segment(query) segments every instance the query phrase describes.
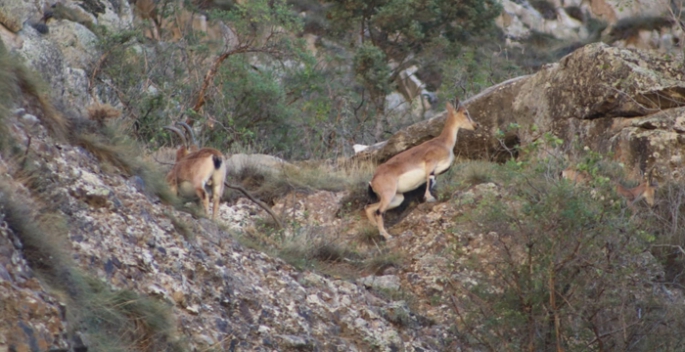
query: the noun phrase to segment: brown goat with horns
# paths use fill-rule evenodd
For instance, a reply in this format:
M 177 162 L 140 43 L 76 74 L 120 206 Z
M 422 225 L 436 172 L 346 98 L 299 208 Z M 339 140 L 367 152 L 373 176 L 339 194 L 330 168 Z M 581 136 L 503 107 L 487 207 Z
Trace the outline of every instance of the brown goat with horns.
M 221 152 L 212 148 L 199 148 L 191 127 L 182 122 L 177 122 L 189 133 L 193 145 L 188 146 L 184 133 L 178 128 L 171 126 L 163 127 L 175 133 L 181 138 L 183 145 L 176 151 L 176 162 L 167 175 L 166 180 L 175 195 L 188 195 L 194 192 L 200 199 L 206 214 L 209 215 L 209 196 L 206 190 L 206 186 L 211 185 L 212 189 L 213 210 L 212 219 L 216 218 L 218 211 L 220 199 L 223 193 L 226 174 L 226 163 Z

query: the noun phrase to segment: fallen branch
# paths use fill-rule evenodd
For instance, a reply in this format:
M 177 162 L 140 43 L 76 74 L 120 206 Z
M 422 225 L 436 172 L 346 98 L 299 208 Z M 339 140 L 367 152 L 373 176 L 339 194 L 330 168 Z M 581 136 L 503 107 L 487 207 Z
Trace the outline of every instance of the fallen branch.
M 237 190 L 244 194 L 248 198 L 263 209 L 270 214 L 277 224 L 280 230 L 284 228 L 284 227 L 281 221 L 278 217 L 268 205 L 252 196 L 249 192 L 242 187 L 237 185 L 232 185 L 225 181 L 224 184 L 226 187 Z

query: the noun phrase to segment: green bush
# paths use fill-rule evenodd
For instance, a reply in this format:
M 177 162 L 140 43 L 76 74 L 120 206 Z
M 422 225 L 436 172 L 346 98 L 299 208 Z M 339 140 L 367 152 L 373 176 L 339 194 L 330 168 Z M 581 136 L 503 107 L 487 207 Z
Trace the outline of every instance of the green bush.
M 685 188 L 680 182 L 667 182 L 658 186 L 655 196 L 655 205 L 652 209 L 643 202 L 637 203 L 638 209 L 635 213 L 634 217 L 641 230 L 654 236 L 651 251 L 660 261 L 664 267 L 665 271 L 664 281 L 666 285 L 674 287 L 683 287 L 685 283 L 685 229 L 682 225 L 685 220 Z
M 610 183 L 599 181 L 589 186 L 575 185 L 554 177 L 561 169 L 553 159 L 534 159 L 501 166 L 505 197 L 486 196 L 465 219 L 477 225 L 472 229 L 486 237 L 487 255 L 472 254 L 461 270 L 473 271 L 475 281 L 468 283 L 454 283 L 453 287 L 460 297 L 459 323 L 461 341 L 475 349 L 497 351 L 602 350 L 643 351 L 683 349 L 685 340 L 666 326 L 682 326 L 683 311 L 651 288 L 659 279 L 661 269 L 656 260 L 645 251 L 654 243 L 654 234 L 625 212 Z M 591 171 L 600 160 L 589 163 Z M 457 250 L 456 256 L 466 255 Z

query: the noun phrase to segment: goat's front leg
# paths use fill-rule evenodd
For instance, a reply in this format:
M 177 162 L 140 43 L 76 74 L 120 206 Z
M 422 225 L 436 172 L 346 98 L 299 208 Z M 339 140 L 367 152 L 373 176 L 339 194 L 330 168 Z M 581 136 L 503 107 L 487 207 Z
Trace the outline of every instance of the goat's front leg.
M 436 184 L 436 178 L 434 174 L 430 174 L 428 178 L 428 182 L 426 184 L 426 191 L 425 198 L 427 202 L 435 202 L 436 200 L 432 195 L 431 191 L 435 188 Z
M 209 216 L 209 197 L 204 187 L 204 186 L 200 187 L 197 187 L 195 190 L 197 195 L 200 199 L 206 216 Z
M 424 198 L 426 202 L 435 202 L 438 200 L 434 198 L 430 191 L 431 189 L 431 183 L 435 183 L 435 171 L 437 167 L 437 162 L 434 160 L 427 160 L 424 165 L 424 170 L 426 177 L 426 186 Z

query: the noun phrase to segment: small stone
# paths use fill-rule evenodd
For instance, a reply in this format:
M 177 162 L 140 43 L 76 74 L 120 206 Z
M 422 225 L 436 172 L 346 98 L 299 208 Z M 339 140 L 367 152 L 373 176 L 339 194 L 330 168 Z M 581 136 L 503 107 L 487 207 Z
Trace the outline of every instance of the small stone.
M 185 307 L 186 310 L 195 315 L 199 314 L 200 310 L 199 306 L 195 305 L 190 305 L 192 306 Z
M 368 288 L 372 288 L 378 290 L 398 290 L 400 287 L 400 280 L 398 276 L 394 275 L 386 275 L 384 276 L 369 276 L 359 279 L 359 283 L 363 285 Z
M 199 344 L 201 344 L 207 346 L 211 346 L 215 344 L 216 343 L 214 339 L 211 337 L 207 335 L 203 334 L 199 335 L 196 335 L 195 337 L 195 341 Z
M 258 329 L 258 332 L 261 334 L 266 334 L 270 333 L 271 329 L 270 327 L 264 325 L 260 325 Z
M 39 122 L 39 120 L 35 115 L 29 114 L 25 114 L 21 117 L 25 122 L 29 123 L 34 124 Z
M 299 348 L 310 347 L 311 343 L 305 338 L 297 336 L 291 335 L 281 335 L 279 336 L 283 341 L 284 345 L 285 345 L 292 348 Z

